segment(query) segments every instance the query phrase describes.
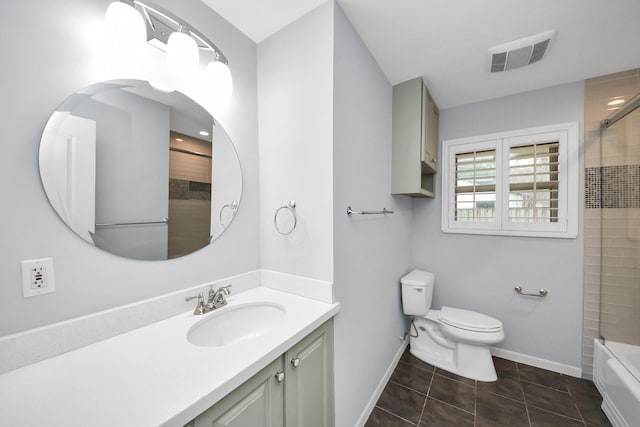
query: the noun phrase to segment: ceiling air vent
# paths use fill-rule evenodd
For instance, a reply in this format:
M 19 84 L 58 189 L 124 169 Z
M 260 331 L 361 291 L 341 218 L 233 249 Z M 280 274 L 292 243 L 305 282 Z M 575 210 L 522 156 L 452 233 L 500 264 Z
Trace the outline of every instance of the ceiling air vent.
M 551 30 L 520 39 L 496 46 L 489 49 L 490 69 L 491 72 L 497 72 L 506 71 L 534 63 L 542 59 L 555 35 L 556 30 Z

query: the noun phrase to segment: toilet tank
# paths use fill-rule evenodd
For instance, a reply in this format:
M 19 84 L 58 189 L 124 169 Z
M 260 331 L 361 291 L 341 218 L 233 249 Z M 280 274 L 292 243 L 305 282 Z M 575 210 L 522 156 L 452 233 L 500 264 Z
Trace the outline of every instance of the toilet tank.
M 400 279 L 402 290 L 402 300 L 403 312 L 408 315 L 423 316 L 427 314 L 431 307 L 432 301 L 434 281 L 434 277 L 433 273 L 418 270 L 414 270 Z

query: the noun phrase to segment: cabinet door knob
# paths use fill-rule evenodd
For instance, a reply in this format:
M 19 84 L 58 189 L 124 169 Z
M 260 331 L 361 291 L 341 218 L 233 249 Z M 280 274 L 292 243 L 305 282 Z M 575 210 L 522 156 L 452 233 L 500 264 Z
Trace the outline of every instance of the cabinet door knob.
M 283 372 L 277 372 L 274 376 L 278 383 L 279 382 L 283 382 L 285 377 L 285 373 Z
M 300 365 L 300 359 L 296 357 L 296 358 L 291 359 L 290 363 L 296 368 Z

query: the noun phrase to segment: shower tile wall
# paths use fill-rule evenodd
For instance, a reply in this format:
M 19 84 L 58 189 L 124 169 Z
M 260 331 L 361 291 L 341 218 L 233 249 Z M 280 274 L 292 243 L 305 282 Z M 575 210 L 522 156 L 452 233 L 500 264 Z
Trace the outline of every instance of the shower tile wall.
M 584 238 L 585 246 L 583 348 L 582 368 L 584 378 L 591 378 L 593 366 L 593 339 L 600 336 L 601 317 L 608 338 L 628 342 L 634 336 L 638 340 L 638 327 L 631 327 L 634 322 L 629 323 L 630 327 L 616 327 L 607 329 L 607 325 L 612 319 L 611 315 L 615 312 L 619 315 L 623 310 L 640 310 L 639 306 L 631 307 L 640 303 L 623 296 L 625 291 L 624 282 L 639 277 L 634 269 L 638 269 L 638 240 L 640 236 L 640 201 L 637 196 L 638 191 L 632 187 L 639 182 L 636 173 L 640 173 L 640 150 L 628 151 L 620 141 L 624 136 L 629 144 L 640 144 L 640 136 L 637 130 L 629 132 L 630 126 L 607 130 L 601 142 L 600 121 L 612 113 L 607 104 L 613 97 L 623 96 L 627 99 L 640 91 L 640 68 L 587 80 L 585 86 L 585 195 Z M 605 277 L 613 275 L 616 282 L 622 284 L 619 288 L 620 292 L 604 295 L 602 317 L 600 285 L 603 271 Z M 601 176 L 615 185 L 600 186 Z M 606 237 L 605 248 L 602 248 L 603 233 Z M 601 145 L 606 148 L 601 151 Z
M 169 197 L 168 256 L 169 260 L 184 255 L 209 245 L 211 237 L 211 205 L 212 183 L 212 159 L 201 155 L 212 156 L 212 143 L 171 131 L 170 136 L 170 147 L 174 149 L 185 150 L 192 154 L 176 151 L 170 151 L 169 174 Z M 196 156 L 192 153 L 201 153 Z

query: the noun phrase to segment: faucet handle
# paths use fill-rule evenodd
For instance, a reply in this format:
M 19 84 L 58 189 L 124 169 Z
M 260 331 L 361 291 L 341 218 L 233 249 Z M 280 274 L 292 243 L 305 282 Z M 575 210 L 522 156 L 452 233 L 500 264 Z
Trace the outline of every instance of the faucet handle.
M 231 290 L 229 289 L 233 286 L 230 284 L 229 285 L 223 286 L 220 287 L 220 291 L 221 290 L 227 295 L 231 294 Z
M 200 297 L 203 296 L 202 293 L 198 293 L 200 294 L 196 295 L 185 297 L 185 301 L 187 302 Z
M 185 301 L 190 301 L 197 298 L 198 299 L 196 307 L 194 310 L 194 315 L 201 315 L 205 313 L 206 312 L 205 307 L 204 297 L 202 293 L 200 293 L 196 296 L 185 297 Z

